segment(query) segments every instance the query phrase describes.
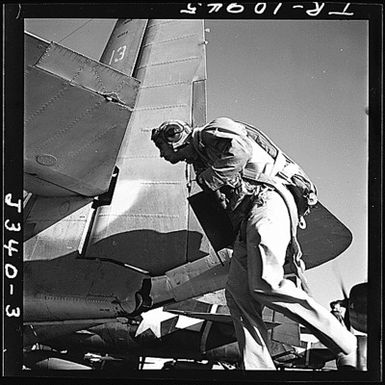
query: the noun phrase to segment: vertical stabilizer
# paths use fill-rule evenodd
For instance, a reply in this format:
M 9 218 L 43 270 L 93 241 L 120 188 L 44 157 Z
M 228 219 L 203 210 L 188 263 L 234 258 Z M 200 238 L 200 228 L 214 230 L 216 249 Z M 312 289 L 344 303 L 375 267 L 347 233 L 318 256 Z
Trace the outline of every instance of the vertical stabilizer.
M 144 34 L 147 23 L 147 19 L 119 19 L 116 23 L 110 38 L 101 57 L 100 62 L 108 65 L 128 75 L 132 76 L 135 64 L 138 57 Z
M 185 164 L 172 165 L 159 158 L 159 151 L 151 141 L 151 131 L 165 120 L 172 119 L 203 123 L 205 119 L 200 116 L 198 112 L 205 112 L 204 88 L 205 84 L 205 40 L 202 20 L 163 19 L 152 19 L 147 22 L 136 65 L 131 64 L 134 69 L 133 75 L 140 83 L 137 101 L 127 129 L 127 134 L 122 143 L 116 164 L 120 171 L 111 205 L 99 208 L 86 257 L 101 258 L 107 255 L 110 259 L 135 266 L 156 275 L 201 258 L 208 253 L 208 246 L 199 224 L 193 227 L 187 200 L 188 190 Z M 108 66 L 113 51 L 126 44 L 126 50 L 131 51 L 128 34 L 124 35 L 126 40 L 118 40 L 125 31 L 118 25 L 125 25 L 129 32 L 131 23 L 143 23 L 143 20 L 131 20 L 125 24 L 118 22 L 102 57 Z M 194 83 L 201 80 L 201 87 L 194 90 Z M 199 109 L 194 109 L 193 105 L 200 105 Z

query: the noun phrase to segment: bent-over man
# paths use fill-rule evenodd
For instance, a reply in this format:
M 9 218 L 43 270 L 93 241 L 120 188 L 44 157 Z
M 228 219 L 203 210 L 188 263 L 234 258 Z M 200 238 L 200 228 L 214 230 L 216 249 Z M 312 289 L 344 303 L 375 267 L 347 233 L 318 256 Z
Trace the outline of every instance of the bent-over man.
M 303 268 L 296 236 L 296 229 L 300 221 L 301 210 L 283 175 L 281 166 L 277 167 L 277 162 L 261 140 L 256 141 L 244 124 L 225 117 L 220 117 L 203 126 L 192 129 L 189 124 L 178 120 L 167 121 L 152 131 L 152 139 L 160 151 L 160 156 L 174 164 L 181 161 L 193 164 L 197 177 L 197 181 L 202 189 L 214 191 L 229 214 L 237 231 L 226 289 L 226 299 L 233 321 L 242 359 L 242 368 L 250 370 L 276 370 L 275 365 L 269 351 L 267 330 L 262 318 L 262 308 L 266 306 L 307 327 L 325 345 L 336 354 L 338 366 L 356 367 L 357 338 L 340 324 L 336 318 L 314 300 L 307 292 L 284 277 L 284 262 L 288 257 L 297 268 L 297 272 L 301 272 Z

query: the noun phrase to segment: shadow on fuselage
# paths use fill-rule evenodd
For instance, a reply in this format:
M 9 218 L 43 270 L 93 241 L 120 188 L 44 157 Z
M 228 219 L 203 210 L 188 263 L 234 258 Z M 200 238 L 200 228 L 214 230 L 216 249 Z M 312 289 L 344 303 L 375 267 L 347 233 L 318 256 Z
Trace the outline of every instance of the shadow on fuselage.
M 201 250 L 202 233 L 184 230 L 167 233 L 161 233 L 151 230 L 138 230 L 116 234 L 90 245 L 83 257 L 76 251 L 63 256 L 42 255 L 41 259 L 24 262 L 24 290 L 25 296 L 38 294 L 57 295 L 63 296 L 68 295 L 101 295 L 105 296 L 109 295 L 124 298 L 141 286 L 143 277 L 162 275 L 166 270 L 198 259 L 208 254 Z M 147 275 L 125 267 L 124 263 L 148 271 Z M 46 250 L 50 250 L 49 244 Z

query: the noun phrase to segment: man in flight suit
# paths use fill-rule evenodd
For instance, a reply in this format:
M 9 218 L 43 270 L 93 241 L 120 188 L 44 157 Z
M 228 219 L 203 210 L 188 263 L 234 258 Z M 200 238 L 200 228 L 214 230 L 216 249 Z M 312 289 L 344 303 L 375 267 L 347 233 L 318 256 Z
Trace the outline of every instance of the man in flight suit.
M 242 359 L 243 370 L 275 370 L 276 368 L 269 352 L 267 330 L 262 318 L 263 305 L 273 309 L 309 328 L 320 341 L 336 354 L 338 366 L 356 367 L 357 338 L 340 324 L 337 319 L 305 292 L 291 281 L 284 278 L 284 264 L 288 252 L 295 253 L 293 230 L 298 224 L 298 217 L 294 198 L 286 187 L 284 181 L 272 173 L 274 166 L 272 157 L 248 135 L 245 125 L 228 118 L 222 117 L 213 120 L 204 126 L 192 129 L 187 123 L 176 120 L 164 122 L 160 127 L 153 130 L 152 139 L 160 151 L 160 156 L 174 164 L 182 160 L 193 164 L 197 177 L 197 181 L 202 189 L 214 191 L 234 221 L 242 213 L 242 220 L 234 246 L 226 290 L 226 299 L 233 321 Z M 261 177 L 253 183 L 248 183 L 241 173 L 251 164 L 255 174 Z M 271 175 L 266 180 L 272 180 L 274 184 L 264 183 L 263 175 Z

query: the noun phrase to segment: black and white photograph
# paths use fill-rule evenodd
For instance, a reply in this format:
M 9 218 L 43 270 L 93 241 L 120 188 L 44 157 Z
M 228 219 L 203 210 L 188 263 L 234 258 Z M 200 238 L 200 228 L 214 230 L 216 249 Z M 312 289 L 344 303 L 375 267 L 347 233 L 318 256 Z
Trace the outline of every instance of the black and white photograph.
M 382 133 L 381 109 L 382 45 L 378 27 L 382 22 L 382 5 L 351 3 L 267 3 L 173 3 L 167 18 L 167 4 L 126 6 L 111 4 L 92 10 L 92 5 L 25 5 L 3 6 L 5 22 L 5 95 L 10 94 L 3 123 L 4 180 L 3 295 L 3 376 L 162 379 L 209 381 L 377 381 L 381 379 L 382 303 L 381 197 Z M 12 31 L 19 31 L 14 37 L 16 64 L 7 58 Z M 18 135 L 19 151 L 13 153 L 9 135 Z M 9 128 L 14 107 L 20 115 Z M 12 176 L 21 182 L 12 187 Z

